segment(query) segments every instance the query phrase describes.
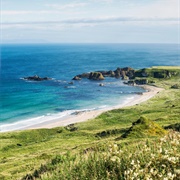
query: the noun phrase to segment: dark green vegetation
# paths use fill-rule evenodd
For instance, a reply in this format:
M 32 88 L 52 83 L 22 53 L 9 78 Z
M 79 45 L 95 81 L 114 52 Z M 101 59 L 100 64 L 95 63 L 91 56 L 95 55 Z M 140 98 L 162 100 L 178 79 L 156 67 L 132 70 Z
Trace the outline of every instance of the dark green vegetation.
M 169 68 L 161 66 L 159 67 L 146 68 L 135 71 L 134 72 L 133 76 L 129 79 L 131 79 L 127 84 L 133 85 L 137 84 L 138 85 L 149 84 L 153 84 L 158 80 L 164 80 L 162 81 L 169 79 L 178 78 L 180 76 L 179 69 L 176 67 L 169 67 L 171 66 L 167 67 Z M 171 88 L 178 89 L 180 88 L 180 84 L 177 83 L 172 85 Z
M 179 73 L 175 67 L 168 67 L 170 68 L 165 67 L 161 66 L 163 67 L 157 67 L 147 68 L 141 69 L 135 72 L 135 77 L 146 77 L 161 78 L 159 79 L 164 78 L 170 78 L 174 76 L 178 76 L 179 74 Z
M 165 178 L 172 179 L 179 179 L 180 171 L 180 137 L 179 133 L 180 119 L 180 91 L 176 88 L 171 88 L 174 84 L 180 85 L 180 67 L 154 67 L 151 69 L 146 69 L 149 73 L 155 69 L 161 72 L 167 71 L 176 73 L 170 77 L 158 78 L 154 78 L 154 76 L 142 77 L 148 79 L 148 81 L 154 81 L 156 86 L 162 87 L 166 90 L 161 91 L 154 97 L 146 102 L 130 107 L 109 111 L 102 114 L 96 118 L 86 122 L 70 125 L 66 127 L 61 127 L 50 129 L 44 129 L 20 131 L 16 132 L 0 133 L 0 179 L 31 179 L 40 177 L 43 179 L 98 179 L 130 179 L 134 176 L 134 179 L 147 179 L 151 177 L 153 179 L 161 179 Z
M 139 119 L 135 122 L 133 122 L 131 127 L 123 134 L 122 135 L 121 137 L 123 138 L 127 138 L 129 137 L 133 138 L 137 137 L 138 138 L 142 138 L 154 136 L 162 136 L 166 134 L 166 131 L 161 127 L 157 124 L 144 117 L 140 117 L 140 119 Z

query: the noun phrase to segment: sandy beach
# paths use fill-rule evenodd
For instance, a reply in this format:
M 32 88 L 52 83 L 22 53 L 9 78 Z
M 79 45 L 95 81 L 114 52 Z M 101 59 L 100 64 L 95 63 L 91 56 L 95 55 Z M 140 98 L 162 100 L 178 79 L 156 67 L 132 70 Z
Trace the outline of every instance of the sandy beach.
M 117 109 L 134 105 L 139 104 L 148 100 L 153 97 L 158 93 L 164 89 L 153 86 L 145 85 L 140 86 L 145 89 L 148 92 L 145 92 L 141 95 L 136 95 L 138 96 L 127 103 L 122 105 L 112 106 L 114 107 L 104 109 L 102 110 L 98 110 L 88 111 L 78 112 L 72 115 L 67 116 L 63 118 L 59 118 L 44 122 L 45 123 L 38 124 L 24 128 L 27 129 L 33 129 L 46 128 L 50 128 L 62 126 L 66 126 L 73 123 L 77 123 L 86 121 L 92 119 L 96 117 L 102 113 L 113 109 Z

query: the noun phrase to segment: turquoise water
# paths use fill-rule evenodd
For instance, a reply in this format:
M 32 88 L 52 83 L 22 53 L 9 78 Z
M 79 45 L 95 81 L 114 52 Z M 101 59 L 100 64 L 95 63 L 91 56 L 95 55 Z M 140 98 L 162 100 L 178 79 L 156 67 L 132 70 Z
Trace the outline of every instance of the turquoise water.
M 1 45 L 1 89 L 0 96 L 1 100 L 0 107 L 0 130 L 2 131 L 18 129 L 58 117 L 65 116 L 72 113 L 77 110 L 84 110 L 101 109 L 124 103 L 137 96 L 137 92 L 143 92 L 144 90 L 138 87 L 133 87 L 124 85 L 121 79 L 107 78 L 102 82 L 106 85 L 100 88 L 99 82 L 86 79 L 79 81 L 75 81 L 74 84 L 68 84 L 75 75 L 85 72 L 100 70 L 114 70 L 118 67 L 124 67 L 129 66 L 136 69 L 147 67 L 162 65 L 180 65 L 180 53 L 177 45 L 170 44 L 166 45 L 156 44 L 48 44 L 44 45 L 40 44 L 34 45 Z M 21 78 L 34 75 L 36 74 L 42 77 L 48 76 L 54 79 L 50 81 L 36 82 L 26 81 Z

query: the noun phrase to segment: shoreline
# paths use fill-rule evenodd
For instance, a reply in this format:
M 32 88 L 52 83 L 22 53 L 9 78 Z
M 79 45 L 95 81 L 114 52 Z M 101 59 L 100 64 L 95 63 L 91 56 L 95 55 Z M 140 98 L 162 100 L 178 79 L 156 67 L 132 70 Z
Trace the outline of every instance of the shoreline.
M 138 95 L 137 97 L 133 99 L 129 102 L 124 104 L 118 105 L 100 110 L 95 110 L 78 112 L 74 114 L 71 114 L 63 118 L 62 117 L 60 118 L 54 119 L 41 123 L 33 125 L 20 129 L 18 130 L 36 129 L 40 129 L 45 128 L 49 129 L 62 126 L 66 126 L 70 124 L 78 123 L 90 120 L 91 119 L 95 118 L 104 112 L 109 111 L 114 109 L 118 109 L 122 108 L 136 105 L 146 101 L 150 99 L 160 92 L 161 91 L 165 89 L 148 85 L 140 85 L 138 86 L 143 88 L 148 91 L 141 94 L 143 95 Z

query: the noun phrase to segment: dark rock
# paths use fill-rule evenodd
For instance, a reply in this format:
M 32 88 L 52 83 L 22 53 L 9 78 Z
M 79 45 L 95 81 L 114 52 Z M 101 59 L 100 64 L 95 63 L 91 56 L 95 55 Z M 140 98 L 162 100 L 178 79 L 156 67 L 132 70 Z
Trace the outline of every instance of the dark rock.
M 124 81 L 123 83 L 127 85 L 131 85 L 127 83 L 130 81 Z
M 143 92 L 137 92 L 134 94 L 143 95 Z
M 177 124 L 172 124 L 163 128 L 167 129 L 172 129 L 176 131 L 180 132 L 180 123 L 175 123 Z
M 105 76 L 106 77 L 114 77 L 118 78 L 123 77 L 121 78 L 126 80 L 130 79 L 133 79 L 135 76 L 135 70 L 129 67 L 121 68 L 118 67 L 115 71 L 110 70 L 108 71 L 98 71 L 89 73 L 85 73 L 77 75 L 72 79 L 75 80 L 81 80 L 78 78 L 87 78 L 95 80 L 103 80 Z
M 102 73 L 103 76 L 106 77 L 115 77 L 115 75 L 114 71 L 110 70 L 111 71 L 96 71 Z
M 152 80 L 149 80 L 148 83 L 150 84 L 154 84 L 156 82 Z
M 101 133 L 97 133 L 97 136 L 104 137 L 110 134 L 108 133 L 110 132 L 102 131 Z
M 169 71 L 166 71 L 166 78 L 171 78 L 172 75 L 171 74 Z
M 166 78 L 166 73 L 164 72 L 154 72 L 154 78 Z
M 146 71 L 146 69 L 144 67 L 140 72 L 140 77 L 148 77 L 149 75 Z M 137 74 L 136 73 L 136 75 L 137 75 Z
M 127 76 L 122 76 L 122 80 L 129 80 L 129 77 Z
M 80 80 L 82 79 L 78 76 L 76 76 L 71 80 Z
M 100 83 L 99 86 L 104 86 L 104 84 L 102 83 Z
M 135 70 L 129 67 L 121 68 L 118 67 L 114 72 L 115 73 L 115 77 L 118 78 L 123 77 L 121 78 L 126 79 L 130 78 L 130 79 L 134 78 L 135 74 Z
M 133 85 L 133 86 L 136 85 L 143 85 L 148 84 L 148 80 L 146 79 L 138 79 L 134 80 L 131 80 L 124 84 Z
M 102 73 L 98 72 L 91 72 L 89 76 L 89 79 L 94 80 L 104 80 L 104 75 L 103 77 Z
M 25 80 L 36 81 L 42 81 L 46 80 L 50 80 L 52 79 L 48 77 L 44 77 L 42 78 L 36 75 L 34 76 L 24 77 Z
M 22 146 L 22 144 L 18 143 L 17 146 Z
M 129 80 L 129 79 L 128 75 L 127 77 L 125 71 L 123 71 L 121 72 L 122 80 Z
M 115 77 L 118 78 L 122 77 L 121 76 L 121 68 L 117 68 L 114 72 L 115 73 Z
M 80 75 L 77 75 L 81 78 L 89 78 L 90 73 L 84 73 Z
M 154 78 L 169 78 L 173 75 L 167 70 L 163 70 L 155 72 L 154 73 Z
M 138 85 L 143 85 L 148 84 L 148 80 L 146 79 L 139 79 L 135 80 L 135 83 Z
M 115 77 L 115 75 L 114 71 L 110 70 L 111 71 L 107 71 L 106 75 L 103 76 L 114 77 Z
M 51 80 L 51 78 L 45 77 L 41 79 L 45 80 Z
M 170 87 L 173 89 L 180 89 L 180 84 L 175 84 Z
M 116 78 L 120 78 L 121 76 L 119 72 L 116 72 L 115 75 Z
M 122 68 L 122 71 L 124 71 L 128 72 L 132 70 L 134 70 L 130 67 L 129 67 Z
M 34 180 L 36 178 L 32 177 L 34 176 L 30 174 L 26 174 L 26 176 L 21 179 L 24 180 Z
M 142 74 L 142 77 L 148 77 L 148 74 L 145 72 L 140 73 Z
M 74 84 L 74 82 L 70 82 L 67 84 Z
M 124 84 L 129 84 L 127 85 L 135 86 L 136 84 L 134 80 L 131 80 L 127 82 L 124 82 Z
M 122 129 L 124 128 L 120 129 L 115 129 L 103 131 L 96 134 L 95 137 L 101 137 L 101 138 L 113 135 L 120 134 L 126 132 L 127 129 Z
M 74 125 L 76 124 L 69 124 L 69 125 L 65 127 L 65 129 L 70 131 L 71 132 L 79 130 L 77 129 L 79 128 Z
M 104 76 L 108 76 L 108 71 L 99 71 L 101 70 L 95 72 L 99 72 Z
M 135 70 L 132 69 L 126 72 L 126 76 L 130 78 L 128 79 L 134 79 L 135 77 Z

